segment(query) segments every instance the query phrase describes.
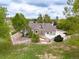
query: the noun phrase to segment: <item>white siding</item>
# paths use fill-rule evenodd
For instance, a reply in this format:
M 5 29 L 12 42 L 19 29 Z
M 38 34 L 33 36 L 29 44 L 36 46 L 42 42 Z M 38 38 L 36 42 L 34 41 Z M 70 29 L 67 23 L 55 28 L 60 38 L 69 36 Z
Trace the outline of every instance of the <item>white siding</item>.
M 52 34 L 48 33 L 50 34 L 45 33 L 45 36 L 49 39 L 51 39 L 49 40 L 53 39 L 58 35 L 60 35 L 65 39 L 66 36 L 63 31 L 55 31 L 57 32 L 52 32 Z

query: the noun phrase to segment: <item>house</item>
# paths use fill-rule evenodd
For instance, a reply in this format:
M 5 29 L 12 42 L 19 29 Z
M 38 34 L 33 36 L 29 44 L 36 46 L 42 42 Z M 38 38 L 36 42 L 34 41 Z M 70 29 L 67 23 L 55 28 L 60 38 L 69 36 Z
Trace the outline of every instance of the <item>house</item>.
M 40 35 L 44 35 L 45 33 L 48 34 L 55 34 L 56 30 L 56 26 L 52 26 L 54 25 L 50 23 L 39 23 L 31 21 L 30 23 L 29 21 L 29 25 L 33 32 Z
M 39 23 L 31 21 L 29 23 L 30 28 L 32 29 L 33 33 L 38 34 L 42 36 L 43 34 L 43 36 L 50 35 L 55 35 L 56 33 L 56 26 L 53 25 L 53 23 Z M 50 39 L 50 38 L 49 37 L 49 39 Z
M 61 35 L 65 40 L 66 35 L 64 34 L 65 32 L 61 30 L 59 30 L 55 27 L 57 26 L 53 24 L 55 23 L 39 23 L 31 21 L 29 23 L 30 28 L 32 29 L 33 33 L 38 34 L 43 37 L 45 37 L 49 39 L 49 40 L 54 39 L 57 35 Z
M 39 40 L 40 38 L 40 43 L 46 44 L 52 40 L 58 35 L 60 35 L 64 38 L 66 38 L 66 34 L 65 36 L 64 31 L 60 30 L 57 29 L 55 25 L 52 24 L 54 23 L 39 23 L 31 21 L 29 23 L 29 27 L 31 28 L 32 32 L 39 35 L 40 36 Z M 22 33 L 20 32 L 18 33 L 17 33 L 11 36 L 11 39 L 14 45 L 17 44 L 26 43 L 31 42 L 29 38 L 25 37 L 22 37 Z M 23 31 L 26 33 L 27 33 L 27 31 Z

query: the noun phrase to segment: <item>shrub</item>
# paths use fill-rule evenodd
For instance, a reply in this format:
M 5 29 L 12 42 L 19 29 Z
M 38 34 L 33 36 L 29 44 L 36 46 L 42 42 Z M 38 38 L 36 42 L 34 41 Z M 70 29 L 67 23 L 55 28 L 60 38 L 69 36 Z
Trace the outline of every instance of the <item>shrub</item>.
M 55 37 L 54 40 L 56 42 L 62 42 L 63 41 L 63 37 L 60 36 L 62 35 L 59 35 Z
M 39 42 L 39 36 L 35 34 L 32 34 L 32 42 L 37 43 L 35 42 Z
M 25 35 L 28 36 L 29 38 L 33 38 L 32 37 L 33 32 L 31 31 L 30 31 Z

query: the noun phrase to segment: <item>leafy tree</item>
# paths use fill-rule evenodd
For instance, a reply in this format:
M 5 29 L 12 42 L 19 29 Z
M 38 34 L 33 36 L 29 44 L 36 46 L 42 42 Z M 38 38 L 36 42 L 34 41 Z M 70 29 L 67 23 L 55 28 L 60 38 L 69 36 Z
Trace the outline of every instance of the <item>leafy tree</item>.
M 5 23 L 6 13 L 7 9 L 6 11 L 6 8 L 0 7 L 0 24 L 1 24 Z
M 75 14 L 75 15 L 79 16 L 79 0 L 74 0 L 73 9 L 73 10 Z
M 73 0 L 67 0 L 67 4 L 64 9 L 64 12 L 63 12 L 66 17 L 70 17 L 74 15 L 73 9 L 72 5 L 73 7 Z
M 6 8 L 0 7 L 0 38 L 8 40 L 6 39 L 10 39 L 10 38 L 9 31 L 10 33 L 9 28 L 7 24 L 5 19 L 6 17 Z
M 68 20 L 67 20 L 62 19 L 58 21 L 57 26 L 58 29 L 67 30 L 69 30 L 70 26 L 70 24 Z
M 68 33 L 72 33 L 71 34 L 79 33 L 79 17 L 75 16 L 73 17 L 71 17 L 67 18 L 68 24 L 70 23 L 70 26 L 68 31 L 67 29 Z
M 60 29 L 67 31 L 67 34 L 70 34 L 79 33 L 79 19 L 78 21 L 79 17 L 67 17 L 69 18 L 65 19 L 58 20 L 57 24 L 57 28 Z
M 12 22 L 13 26 L 16 31 L 22 31 L 22 32 L 24 36 L 24 32 L 30 27 L 28 25 L 29 21 L 25 18 L 23 14 L 19 13 L 18 12 L 15 16 L 14 18 L 13 16 Z
M 67 19 L 65 20 L 58 20 L 57 28 L 62 29 L 66 31 L 68 31 L 66 32 L 70 34 L 79 33 L 79 7 L 78 9 L 79 5 L 79 2 L 78 4 L 79 0 L 68 0 L 67 2 L 67 6 L 63 9 L 65 9 L 64 14 L 65 15 Z
M 66 17 L 73 16 L 74 15 L 75 16 L 79 16 L 79 2 L 78 4 L 79 0 L 67 0 L 67 6 L 63 9 L 65 10 L 64 13 Z
M 10 37 L 9 33 L 9 31 L 10 33 L 9 28 L 7 24 L 0 24 L 0 38 L 7 39 L 5 40 L 10 39 Z

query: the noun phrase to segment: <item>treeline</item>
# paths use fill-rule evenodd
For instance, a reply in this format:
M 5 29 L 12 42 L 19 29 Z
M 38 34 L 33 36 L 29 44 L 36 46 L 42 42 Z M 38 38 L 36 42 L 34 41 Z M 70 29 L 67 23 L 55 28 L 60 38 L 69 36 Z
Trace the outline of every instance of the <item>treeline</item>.
M 75 16 L 77 17 L 69 17 L 66 19 L 61 19 L 57 21 L 57 28 L 59 29 L 63 29 L 61 30 L 67 31 L 67 34 L 76 34 L 77 33 L 78 35 L 79 31 L 79 17 Z
M 43 16 L 40 14 L 36 20 L 38 23 L 52 23 L 52 20 L 48 14 L 46 14 Z

